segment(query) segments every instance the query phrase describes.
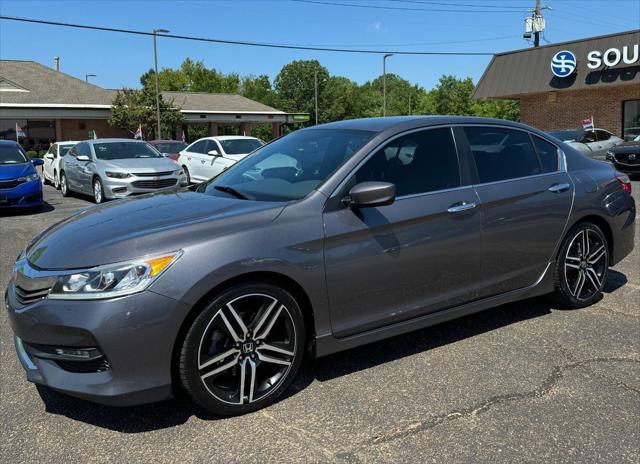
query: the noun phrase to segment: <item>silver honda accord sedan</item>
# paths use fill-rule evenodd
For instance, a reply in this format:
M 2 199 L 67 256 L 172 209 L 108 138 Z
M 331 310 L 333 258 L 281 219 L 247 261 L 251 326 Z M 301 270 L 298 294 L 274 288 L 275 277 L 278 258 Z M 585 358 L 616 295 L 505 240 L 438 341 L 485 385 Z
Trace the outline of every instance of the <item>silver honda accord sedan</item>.
M 152 192 L 178 186 L 186 186 L 188 181 L 181 167 L 173 161 L 165 157 L 149 144 L 143 141 L 127 139 L 98 139 L 77 143 L 60 161 L 60 188 L 63 196 L 68 196 L 71 191 L 92 195 L 97 204 L 105 200 Z
M 564 143 L 530 127 L 502 120 L 462 117 L 401 117 L 343 121 L 299 130 L 262 147 L 215 178 L 196 187 L 152 194 L 97 206 L 74 215 L 37 236 L 18 258 L 5 297 L 18 355 L 30 381 L 83 398 L 114 405 L 129 405 L 168 399 L 179 388 L 210 412 L 226 415 L 241 414 L 264 407 L 284 395 L 305 356 L 323 356 L 525 298 L 553 293 L 559 305 L 576 309 L 598 302 L 610 268 L 633 250 L 636 209 L 628 177 L 604 162 L 590 159 Z

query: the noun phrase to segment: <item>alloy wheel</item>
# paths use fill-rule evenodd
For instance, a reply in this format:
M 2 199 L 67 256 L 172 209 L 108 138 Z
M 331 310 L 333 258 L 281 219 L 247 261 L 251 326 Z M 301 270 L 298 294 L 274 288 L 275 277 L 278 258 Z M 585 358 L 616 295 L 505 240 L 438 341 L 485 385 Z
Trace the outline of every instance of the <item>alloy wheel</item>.
M 102 185 L 99 179 L 96 179 L 93 184 L 94 198 L 96 204 L 101 203 L 103 199 L 103 192 Z
M 564 273 L 567 286 L 572 296 L 581 301 L 588 300 L 601 290 L 608 265 L 607 245 L 601 236 L 594 230 L 586 228 L 576 234 L 568 246 L 564 262 Z
M 61 192 L 63 196 L 67 196 L 68 192 L 68 187 L 67 183 L 66 174 L 62 173 L 60 177 L 60 184 Z
M 54 185 L 55 189 L 60 189 L 60 182 L 59 175 L 56 173 L 54 173 Z
M 207 391 L 218 400 L 228 404 L 241 405 L 252 403 L 263 399 L 278 388 L 293 365 L 297 340 L 294 322 L 288 308 L 273 296 L 260 293 L 248 293 L 232 300 L 220 307 L 209 322 L 201 337 L 197 354 L 198 374 Z

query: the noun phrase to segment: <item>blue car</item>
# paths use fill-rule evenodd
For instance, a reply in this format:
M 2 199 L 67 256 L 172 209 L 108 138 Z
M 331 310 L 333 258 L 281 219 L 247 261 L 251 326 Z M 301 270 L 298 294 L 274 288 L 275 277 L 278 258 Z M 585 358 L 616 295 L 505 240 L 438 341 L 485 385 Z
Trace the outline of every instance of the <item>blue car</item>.
M 43 203 L 43 196 L 41 180 L 34 166 L 43 164 L 42 159 L 34 159 L 31 163 L 22 147 L 17 143 L 12 141 L 0 140 L 0 209 L 9 208 L 40 208 Z

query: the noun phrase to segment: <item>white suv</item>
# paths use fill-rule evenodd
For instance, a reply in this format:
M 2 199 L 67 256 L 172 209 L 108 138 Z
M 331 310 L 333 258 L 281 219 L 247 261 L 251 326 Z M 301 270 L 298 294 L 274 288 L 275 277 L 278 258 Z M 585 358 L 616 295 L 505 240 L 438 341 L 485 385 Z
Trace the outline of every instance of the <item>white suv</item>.
M 253 137 L 241 136 L 217 136 L 202 138 L 194 142 L 181 151 L 178 162 L 183 168 L 189 182 L 203 182 L 217 175 L 265 144 L 262 140 Z

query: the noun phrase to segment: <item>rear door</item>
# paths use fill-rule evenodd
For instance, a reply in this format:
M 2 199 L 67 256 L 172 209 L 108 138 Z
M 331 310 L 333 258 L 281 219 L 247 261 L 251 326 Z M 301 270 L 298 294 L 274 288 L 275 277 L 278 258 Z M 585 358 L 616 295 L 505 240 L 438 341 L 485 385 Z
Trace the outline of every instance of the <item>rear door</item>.
M 57 157 L 57 144 L 53 144 L 49 149 L 45 155 L 44 158 L 43 172 L 46 179 L 53 180 L 53 174 L 55 161 Z
M 447 127 L 415 131 L 392 139 L 365 161 L 328 202 L 324 215 L 325 231 L 325 263 L 332 327 L 337 337 L 345 336 L 416 317 L 475 299 L 481 282 L 480 263 L 480 216 L 475 191 L 461 175 L 452 130 Z M 396 185 L 396 201 L 389 206 L 355 209 L 347 208 L 340 201 L 355 184 L 368 181 L 390 182 Z
M 573 185 L 565 169 L 556 146 L 524 130 L 491 126 L 465 126 L 460 133 L 466 138 L 466 146 L 470 153 L 476 173 L 475 189 L 480 199 L 482 224 L 482 269 L 483 281 L 482 296 L 490 296 L 529 286 L 535 283 L 545 270 L 564 231 L 573 201 Z M 477 145 L 475 141 L 484 139 L 483 135 L 488 131 L 495 133 L 498 129 L 507 137 L 498 151 L 484 145 Z

